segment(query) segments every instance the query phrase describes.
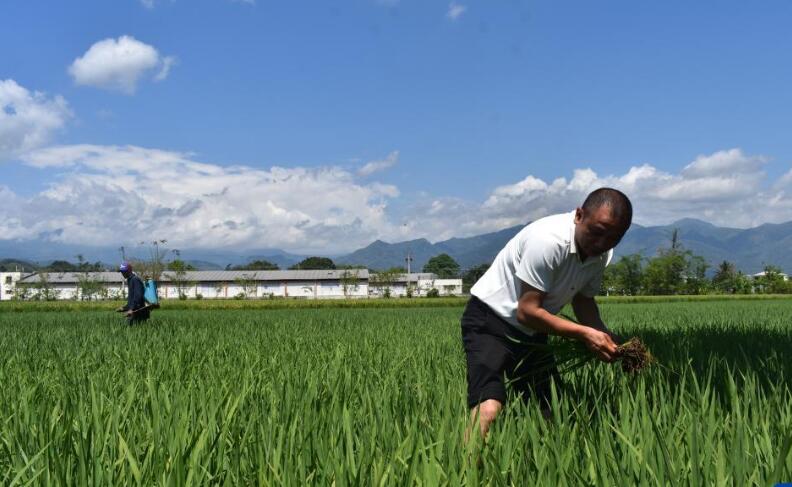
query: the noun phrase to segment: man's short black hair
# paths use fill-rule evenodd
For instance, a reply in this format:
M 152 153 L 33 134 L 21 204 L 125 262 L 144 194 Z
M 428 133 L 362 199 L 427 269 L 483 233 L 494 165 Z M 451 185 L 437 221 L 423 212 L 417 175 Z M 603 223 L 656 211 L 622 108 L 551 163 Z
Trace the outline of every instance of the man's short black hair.
M 627 227 L 631 224 L 632 216 L 632 205 L 628 197 L 620 191 L 612 188 L 602 187 L 590 193 L 585 200 L 582 207 L 586 212 L 593 211 L 601 207 L 606 205 L 611 208 L 613 216 Z

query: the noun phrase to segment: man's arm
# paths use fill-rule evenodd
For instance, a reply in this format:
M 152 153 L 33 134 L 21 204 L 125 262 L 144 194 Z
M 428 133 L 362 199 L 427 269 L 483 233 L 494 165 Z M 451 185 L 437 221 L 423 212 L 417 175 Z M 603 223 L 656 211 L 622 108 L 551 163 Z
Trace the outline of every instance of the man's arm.
M 578 321 L 596 329 L 606 333 L 617 343 L 622 343 L 624 340 L 619 336 L 610 331 L 606 325 L 602 320 L 595 299 L 578 293 L 573 299 L 571 304 Z
M 522 293 L 518 301 L 517 320 L 526 326 L 542 333 L 554 334 L 581 341 L 601 360 L 607 362 L 612 362 L 616 356 L 616 345 L 608 334 L 593 327 L 581 325 L 554 315 L 542 308 L 542 303 L 547 294 L 523 282 L 522 287 Z

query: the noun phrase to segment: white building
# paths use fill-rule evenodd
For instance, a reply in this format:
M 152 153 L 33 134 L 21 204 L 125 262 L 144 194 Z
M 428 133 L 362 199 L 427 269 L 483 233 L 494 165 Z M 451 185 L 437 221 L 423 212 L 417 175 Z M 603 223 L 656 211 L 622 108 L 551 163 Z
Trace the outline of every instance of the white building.
M 410 288 L 414 297 L 425 296 L 432 289 L 436 289 L 441 296 L 462 295 L 462 279 L 439 279 L 435 274 L 427 273 L 395 274 L 388 283 L 380 282 L 377 275 L 370 275 L 367 269 L 345 270 L 288 270 L 266 271 L 188 271 L 181 275 L 168 271 L 164 272 L 158 282 L 158 294 L 161 299 L 177 299 L 181 294 L 189 299 L 202 298 L 263 298 L 274 297 L 316 299 L 363 298 L 384 296 L 388 289 L 391 297 L 406 297 Z M 0 274 L 0 300 L 21 299 L 124 299 L 126 294 L 126 283 L 119 272 L 91 272 L 85 273 L 63 272 L 35 273 L 5 272 Z
M 22 272 L 0 272 L 0 300 L 9 300 L 13 298 L 17 282 L 22 278 L 23 274 Z
M 441 296 L 462 295 L 462 279 L 439 279 L 434 273 L 411 273 L 409 274 L 397 274 L 390 276 L 385 276 L 376 274 L 372 274 L 369 283 L 370 294 L 375 297 L 380 297 L 389 292 L 391 297 L 402 297 L 408 295 L 408 289 L 412 289 L 412 296 L 426 296 L 431 289 L 437 289 Z
M 201 297 L 210 299 L 243 297 L 251 298 L 284 297 L 318 299 L 349 298 L 366 298 L 369 294 L 369 272 L 365 269 L 344 270 L 224 271 L 188 271 L 181 275 L 168 271 L 164 272 L 158 282 L 158 293 L 160 298 L 177 298 L 181 295 L 191 298 Z M 120 299 L 125 296 L 126 284 L 121 274 L 117 272 L 59 273 L 52 272 L 27 274 L 15 273 L 0 273 L 3 284 L 2 300 L 12 299 L 15 295 L 22 299 L 30 299 L 37 296 L 41 299 L 78 299 L 82 297 L 93 299 Z
M 763 271 L 755 274 L 750 275 L 754 280 L 760 278 L 764 277 L 767 273 Z M 789 276 L 787 274 L 783 273 L 779 273 L 780 277 L 781 276 L 784 281 L 788 281 L 789 280 Z
M 171 271 L 164 272 L 158 284 L 160 298 L 178 298 L 181 293 L 193 299 L 199 294 L 204 298 L 228 298 L 241 297 L 254 298 L 281 297 L 319 299 L 348 298 L 366 298 L 369 292 L 368 284 L 369 274 L 367 269 L 354 269 L 350 270 L 288 270 L 266 271 L 189 271 L 181 278 Z

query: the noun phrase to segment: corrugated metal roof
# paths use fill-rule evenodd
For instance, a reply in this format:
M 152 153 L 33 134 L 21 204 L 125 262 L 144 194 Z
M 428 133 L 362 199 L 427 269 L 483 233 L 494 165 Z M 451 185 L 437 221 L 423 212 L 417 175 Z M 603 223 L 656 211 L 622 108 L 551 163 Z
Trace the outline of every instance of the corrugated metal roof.
M 190 281 L 207 282 L 216 282 L 221 281 L 225 282 L 246 279 L 260 281 L 305 281 L 328 280 L 338 280 L 342 278 L 345 272 L 356 273 L 359 279 L 368 279 L 369 274 L 367 269 L 356 269 L 352 270 L 288 270 L 266 271 L 259 270 L 243 271 L 186 271 L 185 279 Z M 166 282 L 173 279 L 174 273 L 170 271 L 166 271 L 159 280 Z
M 431 280 L 438 279 L 437 275 L 433 273 L 412 273 L 408 274 L 396 274 L 391 282 L 400 283 L 413 282 Z M 370 277 L 371 281 L 372 280 L 376 279 L 377 274 L 373 273 Z
M 89 275 L 91 279 L 106 283 L 115 283 L 120 284 L 124 282 L 123 276 L 117 272 L 98 272 L 84 273 L 62 272 L 45 273 L 47 281 L 54 284 L 73 283 L 79 282 L 81 276 Z M 27 275 L 21 278 L 19 283 L 35 283 L 41 281 L 41 273 L 37 273 Z
M 230 282 L 238 280 L 273 281 L 301 281 L 338 280 L 342 278 L 345 272 L 356 273 L 359 279 L 364 280 L 369 279 L 369 273 L 367 269 L 355 269 L 351 270 L 292 270 L 264 271 L 187 271 L 184 276 L 185 280 L 193 282 Z M 51 273 L 46 273 L 48 282 L 55 284 L 77 283 L 84 273 Z M 125 281 L 119 272 L 93 272 L 88 274 L 91 279 L 106 283 L 121 283 Z M 19 282 L 26 283 L 33 283 L 42 281 L 39 273 L 23 277 Z M 161 275 L 160 282 L 168 282 L 174 280 L 174 272 L 166 271 Z

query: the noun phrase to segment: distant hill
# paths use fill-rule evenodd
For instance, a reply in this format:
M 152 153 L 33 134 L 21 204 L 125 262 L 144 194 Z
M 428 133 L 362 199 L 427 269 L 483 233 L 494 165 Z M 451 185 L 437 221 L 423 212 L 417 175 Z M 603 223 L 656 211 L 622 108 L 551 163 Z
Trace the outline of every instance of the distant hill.
M 704 257 L 713 267 L 725 260 L 735 263 L 737 268 L 746 273 L 755 273 L 763 270 L 765 265 L 772 264 L 792 272 L 792 255 L 788 252 L 792 245 L 792 222 L 777 224 L 766 224 L 750 229 L 738 229 L 723 227 L 718 227 L 704 221 L 693 219 L 683 219 L 670 225 L 650 227 L 633 226 L 617 249 L 617 255 L 625 255 L 639 252 L 646 256 L 656 255 L 658 248 L 668 247 L 674 229 L 679 229 L 679 240 L 684 248 Z
M 485 263 L 490 263 L 500 251 L 525 225 L 519 225 L 494 232 L 467 238 L 454 238 L 438 243 L 442 248 L 458 262 L 462 268 L 470 268 Z
M 657 255 L 658 249 L 669 247 L 673 230 L 678 228 L 678 237 L 683 247 L 705 258 L 713 267 L 725 260 L 735 263 L 736 267 L 746 273 L 760 272 L 768 264 L 777 265 L 787 272 L 792 271 L 792 254 L 788 253 L 792 246 L 792 221 L 780 224 L 766 224 L 750 229 L 721 228 L 697 219 L 683 219 L 669 225 L 646 227 L 634 224 L 616 249 L 616 257 L 637 253 L 649 257 Z M 413 269 L 420 270 L 429 258 L 440 253 L 448 253 L 465 269 L 483 263 L 490 263 L 507 242 L 522 229 L 522 225 L 491 233 L 465 238 L 456 238 L 431 244 L 426 239 L 391 244 L 380 241 L 338 259 L 339 262 L 361 264 L 374 269 L 381 269 L 393 266 L 403 266 L 405 256 L 409 250 L 414 256 Z
M 393 267 L 406 267 L 406 257 L 409 253 L 412 257 L 411 270 L 420 269 L 431 257 L 443 252 L 438 250 L 438 246 L 424 239 L 415 240 L 391 244 L 378 240 L 369 245 L 350 254 L 334 259 L 335 264 L 359 264 L 364 265 L 371 269 L 385 269 Z
M 0 259 L 0 272 L 14 272 L 18 271 L 23 272 L 30 272 L 36 269 L 37 266 L 33 263 L 21 260 L 13 259 Z
M 705 258 L 713 267 L 724 260 L 732 261 L 742 272 L 753 273 L 761 271 L 766 264 L 772 264 L 792 273 L 792 221 L 780 224 L 766 224 L 750 229 L 719 227 L 697 219 L 683 219 L 669 225 L 647 227 L 634 224 L 616 250 L 617 257 L 639 252 L 648 257 L 656 255 L 658 248 L 668 247 L 674 229 L 678 229 L 680 242 L 684 247 Z M 424 239 L 393 243 L 378 240 L 365 247 L 343 256 L 329 256 L 338 264 L 351 264 L 364 265 L 374 270 L 405 266 L 405 258 L 408 253 L 412 256 L 411 270 L 419 272 L 430 258 L 441 253 L 448 253 L 465 269 L 484 263 L 490 263 L 507 242 L 524 227 L 520 225 L 494 232 L 465 238 L 455 238 L 434 243 Z M 55 244 L 39 240 L 29 241 L 0 240 L 0 259 L 22 262 L 31 267 L 57 260 L 74 261 L 77 254 L 82 254 L 87 261 L 109 262 L 108 266 L 113 269 L 120 260 L 118 247 L 91 247 Z M 184 249 L 179 250 L 183 259 L 201 270 L 223 269 L 229 265 L 241 265 L 256 260 L 268 260 L 284 270 L 307 257 L 272 248 L 244 251 L 229 249 Z M 127 249 L 127 255 L 147 257 L 147 249 L 137 248 Z
M 186 260 L 185 263 L 193 267 L 197 270 L 223 270 L 224 267 L 216 263 L 207 261 L 199 260 Z

